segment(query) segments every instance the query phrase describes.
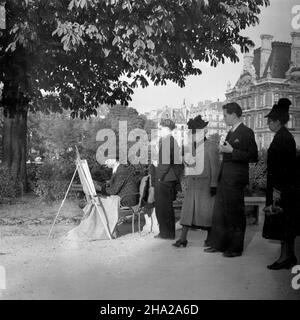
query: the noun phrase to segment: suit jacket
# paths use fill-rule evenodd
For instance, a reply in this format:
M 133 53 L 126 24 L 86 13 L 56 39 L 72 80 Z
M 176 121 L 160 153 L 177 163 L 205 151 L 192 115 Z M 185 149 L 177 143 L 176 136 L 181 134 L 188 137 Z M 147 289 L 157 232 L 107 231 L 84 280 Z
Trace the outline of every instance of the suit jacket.
M 115 172 L 112 176 L 110 180 L 109 185 L 106 189 L 107 195 L 117 195 L 121 197 L 121 205 L 126 206 L 133 206 L 137 204 L 139 199 L 139 190 L 137 182 L 129 168 L 130 167 L 120 164 Z
M 275 135 L 270 145 L 268 150 L 267 167 L 267 193 L 266 204 L 271 205 L 273 201 L 273 188 L 274 188 L 282 192 L 282 196 L 285 198 L 292 194 L 293 190 L 296 186 L 296 146 L 295 141 L 292 135 L 286 127 L 282 127 Z
M 183 171 L 183 165 L 180 160 L 180 152 L 179 147 L 176 141 L 172 135 L 167 135 L 169 136 L 159 139 L 159 158 L 157 167 L 155 169 L 155 178 L 159 181 L 169 182 L 174 181 L 179 181 Z
M 249 182 L 249 162 L 258 162 L 258 152 L 257 145 L 255 141 L 255 136 L 253 130 L 241 123 L 234 132 L 229 132 L 225 140 L 233 147 L 233 153 L 223 153 L 223 159 L 221 167 L 219 179 L 222 177 L 227 184 L 234 185 L 246 186 Z

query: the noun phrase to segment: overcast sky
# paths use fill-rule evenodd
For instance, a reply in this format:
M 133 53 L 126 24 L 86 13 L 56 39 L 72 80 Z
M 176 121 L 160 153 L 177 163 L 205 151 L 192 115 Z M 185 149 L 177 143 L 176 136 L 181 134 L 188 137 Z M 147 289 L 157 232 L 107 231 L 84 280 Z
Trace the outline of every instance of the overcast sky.
M 236 82 L 241 72 L 243 60 L 241 54 L 239 54 L 240 62 L 235 64 L 229 61 L 214 68 L 205 63 L 201 63 L 200 67 L 202 71 L 202 75 L 198 76 L 192 76 L 187 79 L 185 88 L 181 88 L 171 82 L 164 86 L 157 86 L 151 85 L 144 89 L 140 88 L 136 89 L 129 106 L 133 107 L 142 113 L 158 108 L 163 107 L 167 105 L 173 107 L 180 107 L 185 99 L 188 104 L 192 103 L 196 105 L 199 101 L 206 100 L 217 100 L 224 101 L 228 80 L 233 86 Z M 296 5 L 300 5 L 300 0 L 270 0 L 270 6 L 262 9 L 260 16 L 260 24 L 255 27 L 252 27 L 244 31 L 243 34 L 249 37 L 255 44 L 255 48 L 260 47 L 261 40 L 260 39 L 260 34 L 269 34 L 273 35 L 275 41 L 291 42 L 290 32 L 296 31 L 292 29 L 291 21 L 293 16 L 292 11 L 292 7 Z

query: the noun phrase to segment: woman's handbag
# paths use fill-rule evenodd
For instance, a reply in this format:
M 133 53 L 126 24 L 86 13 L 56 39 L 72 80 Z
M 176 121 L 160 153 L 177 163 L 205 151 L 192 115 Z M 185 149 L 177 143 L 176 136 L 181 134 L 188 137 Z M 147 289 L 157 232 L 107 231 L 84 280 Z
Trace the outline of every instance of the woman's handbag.
M 273 240 L 282 240 L 284 232 L 285 224 L 285 220 L 284 213 L 281 207 L 277 206 L 278 205 L 269 206 L 264 209 L 265 215 L 265 219 L 263 227 L 263 231 L 262 234 L 263 238 Z

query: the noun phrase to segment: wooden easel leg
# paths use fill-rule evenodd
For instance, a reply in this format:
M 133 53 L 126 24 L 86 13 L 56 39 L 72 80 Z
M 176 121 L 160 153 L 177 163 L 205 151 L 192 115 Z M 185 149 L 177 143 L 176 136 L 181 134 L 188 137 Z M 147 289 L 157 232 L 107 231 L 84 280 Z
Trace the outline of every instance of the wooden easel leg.
M 67 190 L 64 198 L 59 209 L 55 218 L 52 225 L 48 235 L 48 239 L 49 239 L 53 228 L 55 224 L 57 218 L 63 206 L 70 189 L 76 174 L 77 170 L 78 170 L 78 166 L 76 166 L 76 168 L 72 177 L 71 181 Z
M 141 214 L 141 209 L 138 214 L 138 225 L 139 235 L 141 235 L 141 230 L 140 230 L 141 228 L 140 223 L 141 225 L 140 220 L 141 222 L 141 216 L 140 218 Z
M 132 219 L 132 234 L 134 234 L 134 224 L 135 216 L 135 212 L 133 212 Z
M 102 215 L 101 212 L 100 212 L 97 204 L 95 204 L 96 209 L 99 215 L 104 226 L 106 232 L 110 240 L 112 240 L 112 236 L 110 232 L 109 228 L 104 220 Z

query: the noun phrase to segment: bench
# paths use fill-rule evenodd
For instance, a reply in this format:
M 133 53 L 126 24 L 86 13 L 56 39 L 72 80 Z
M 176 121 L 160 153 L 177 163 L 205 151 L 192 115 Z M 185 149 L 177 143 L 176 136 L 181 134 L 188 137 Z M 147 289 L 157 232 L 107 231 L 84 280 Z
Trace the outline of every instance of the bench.
M 256 218 L 255 224 L 259 224 L 260 220 L 260 215 L 264 214 L 263 213 L 263 209 L 265 205 L 265 197 L 259 196 L 246 196 L 244 200 L 245 200 L 245 206 L 254 206 L 258 209 L 256 209 L 256 213 L 255 220 Z
M 255 220 L 253 224 L 257 224 L 258 225 L 260 221 L 260 215 L 264 214 L 263 213 L 263 209 L 265 205 L 265 197 L 259 196 L 247 196 L 244 198 L 245 204 L 245 206 L 252 206 L 256 207 L 256 211 L 254 216 L 253 216 Z M 176 199 L 173 203 L 173 206 L 174 210 L 181 210 L 182 204 L 182 202 L 177 200 Z

